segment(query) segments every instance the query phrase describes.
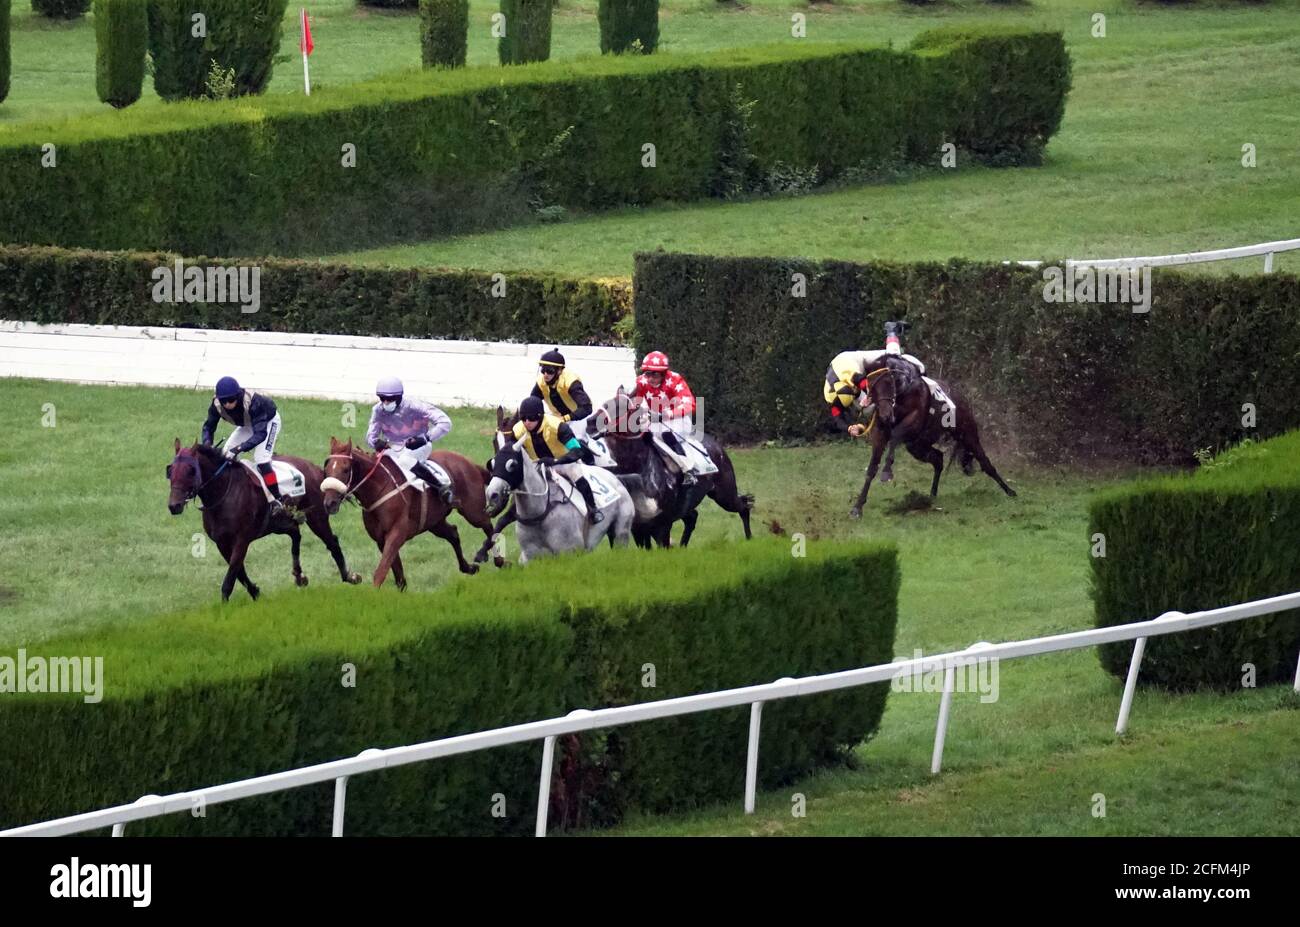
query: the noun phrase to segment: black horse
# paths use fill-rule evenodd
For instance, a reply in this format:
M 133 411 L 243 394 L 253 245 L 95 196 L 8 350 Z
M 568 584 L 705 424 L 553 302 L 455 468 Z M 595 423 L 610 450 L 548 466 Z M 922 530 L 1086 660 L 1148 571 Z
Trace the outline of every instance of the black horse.
M 680 546 L 687 547 L 698 520 L 698 507 L 705 497 L 712 498 L 722 509 L 740 515 L 746 539 L 751 539 L 750 516 L 755 497 L 739 492 L 733 465 L 724 448 L 711 437 L 704 435 L 700 440 L 718 469 L 717 474 L 701 475 L 694 486 L 682 487 L 677 474 L 670 469 L 654 446 L 650 430 L 651 418 L 649 410 L 620 387 L 615 397 L 599 407 L 585 422 L 588 436 L 609 438 L 606 443 L 616 463 L 615 475 L 637 477 L 624 480 L 636 506 L 637 516 L 633 526 L 633 537 L 639 547 L 650 548 L 653 542 L 664 548 L 671 545 L 671 526 L 679 519 L 685 524 Z

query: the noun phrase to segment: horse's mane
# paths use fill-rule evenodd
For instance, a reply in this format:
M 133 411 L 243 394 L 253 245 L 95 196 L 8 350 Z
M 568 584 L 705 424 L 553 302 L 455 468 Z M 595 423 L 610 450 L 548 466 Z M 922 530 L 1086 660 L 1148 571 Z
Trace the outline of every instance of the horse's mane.
M 202 458 L 210 463 L 218 463 L 222 458 L 222 454 L 213 446 L 200 443 L 195 443 L 190 449 L 196 456 Z

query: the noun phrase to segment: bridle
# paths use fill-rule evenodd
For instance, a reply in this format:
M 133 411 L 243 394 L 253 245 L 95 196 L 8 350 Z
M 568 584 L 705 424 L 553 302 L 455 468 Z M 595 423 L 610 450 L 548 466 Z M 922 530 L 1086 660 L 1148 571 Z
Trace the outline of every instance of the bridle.
M 179 461 L 183 461 L 193 468 L 198 486 L 187 491 L 184 497 L 185 502 L 198 498 L 202 503 L 201 492 L 220 477 L 230 464 L 230 460 L 224 460 L 208 480 L 202 480 L 202 471 L 198 457 L 192 454 L 178 454 L 173 462 L 173 466 Z M 229 482 L 220 498 L 214 503 L 199 506 L 199 511 L 208 511 L 217 509 L 224 501 L 230 490 Z
M 381 452 L 376 456 L 375 463 L 361 480 L 354 485 L 350 485 L 353 472 L 351 465 L 349 469 L 349 484 L 340 499 L 340 503 L 355 495 L 362 485 L 366 483 L 380 467 L 385 455 Z M 350 465 L 356 462 L 355 452 L 346 454 L 330 454 L 326 460 L 340 459 L 348 461 Z M 393 492 L 384 496 L 371 506 L 363 506 L 363 510 L 369 511 L 386 501 L 397 492 L 401 490 L 398 486 Z M 396 480 L 391 473 L 387 473 L 394 482 L 395 488 L 397 485 Z

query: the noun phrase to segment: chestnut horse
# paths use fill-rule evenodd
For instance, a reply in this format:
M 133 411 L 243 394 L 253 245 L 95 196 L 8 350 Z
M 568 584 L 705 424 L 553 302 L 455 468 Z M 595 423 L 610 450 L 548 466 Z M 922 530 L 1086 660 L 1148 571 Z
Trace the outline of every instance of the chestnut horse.
M 297 586 L 307 586 L 308 579 L 301 569 L 299 557 L 301 537 L 298 524 L 287 517 L 271 518 L 261 481 L 242 464 L 226 462 L 221 452 L 201 443 L 184 450 L 178 437 L 174 444 L 175 458 L 165 471 L 171 486 L 168 507 L 173 515 L 180 515 L 190 499 L 197 497 L 202 504 L 204 531 L 217 545 L 228 566 L 222 585 L 222 601 L 228 601 L 236 580 L 242 582 L 252 598 L 257 599 L 260 591 L 247 574 L 244 565 L 247 550 L 252 541 L 270 534 L 286 534 L 290 537 L 294 579 Z M 360 583 L 361 575 L 349 571 L 338 540 L 332 531 L 320 489 L 322 473 L 315 465 L 301 458 L 276 455 L 275 459 L 287 462 L 303 472 L 307 494 L 297 498 L 284 498 L 284 504 L 305 514 L 308 527 L 325 545 L 331 554 L 345 583 Z
M 935 445 L 947 439 L 953 442 L 951 461 L 959 460 L 964 474 L 972 475 L 974 460 L 1011 498 L 1017 494 L 1002 478 L 982 448 L 976 420 L 964 398 L 943 381 L 935 380 L 951 402 L 943 403 L 908 361 L 888 355 L 869 366 L 865 373 L 870 383 L 870 396 L 876 410 L 866 432 L 872 444 L 872 453 L 863 486 L 849 514 L 854 518 L 859 518 L 884 451 L 890 451 L 885 473 L 890 470 L 894 448 L 899 442 L 918 460 L 930 463 L 934 469 L 930 497 L 937 496 L 945 456 Z
M 381 587 L 391 568 L 399 591 L 407 586 L 399 550 L 410 539 L 426 531 L 446 540 L 453 547 L 461 573 L 474 574 L 479 568 L 464 559 L 457 528 L 446 521 L 453 510 L 435 491 L 403 488 L 408 480 L 400 467 L 387 455 L 373 455 L 332 437 L 329 456 L 323 469 L 325 480 L 321 486 L 325 509 L 333 515 L 345 498 L 354 498 L 362 507 L 365 528 L 382 553 L 373 578 L 374 587 Z M 488 472 L 461 455 L 445 451 L 433 451 L 429 459 L 443 467 L 452 479 L 459 512 L 471 524 L 492 536 L 492 523 L 486 512 L 486 486 L 490 478 Z M 493 562 L 499 567 L 504 564 L 504 558 L 496 557 Z

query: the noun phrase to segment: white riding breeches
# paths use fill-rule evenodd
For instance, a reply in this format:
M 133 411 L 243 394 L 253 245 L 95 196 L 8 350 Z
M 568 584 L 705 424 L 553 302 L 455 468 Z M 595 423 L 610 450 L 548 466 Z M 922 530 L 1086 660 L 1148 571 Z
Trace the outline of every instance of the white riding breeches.
M 278 412 L 268 423 L 267 430 L 267 435 L 263 442 L 251 449 L 252 459 L 255 464 L 269 464 L 272 460 L 275 444 L 281 428 L 281 417 Z M 253 429 L 245 424 L 236 428 L 224 443 L 224 448 L 234 448 L 253 437 Z
M 408 449 L 403 445 L 391 446 L 384 452 L 392 457 L 405 470 L 410 470 L 417 464 L 425 462 L 430 457 L 433 447 L 432 442 L 427 442 L 415 449 Z
M 666 443 L 663 437 L 665 432 L 670 431 L 679 436 L 679 443 L 694 430 L 690 416 L 682 416 L 677 418 L 665 420 L 651 424 L 650 428 L 652 439 L 656 447 L 666 458 L 674 463 L 684 472 L 697 470 L 695 463 L 688 456 L 679 454 Z

